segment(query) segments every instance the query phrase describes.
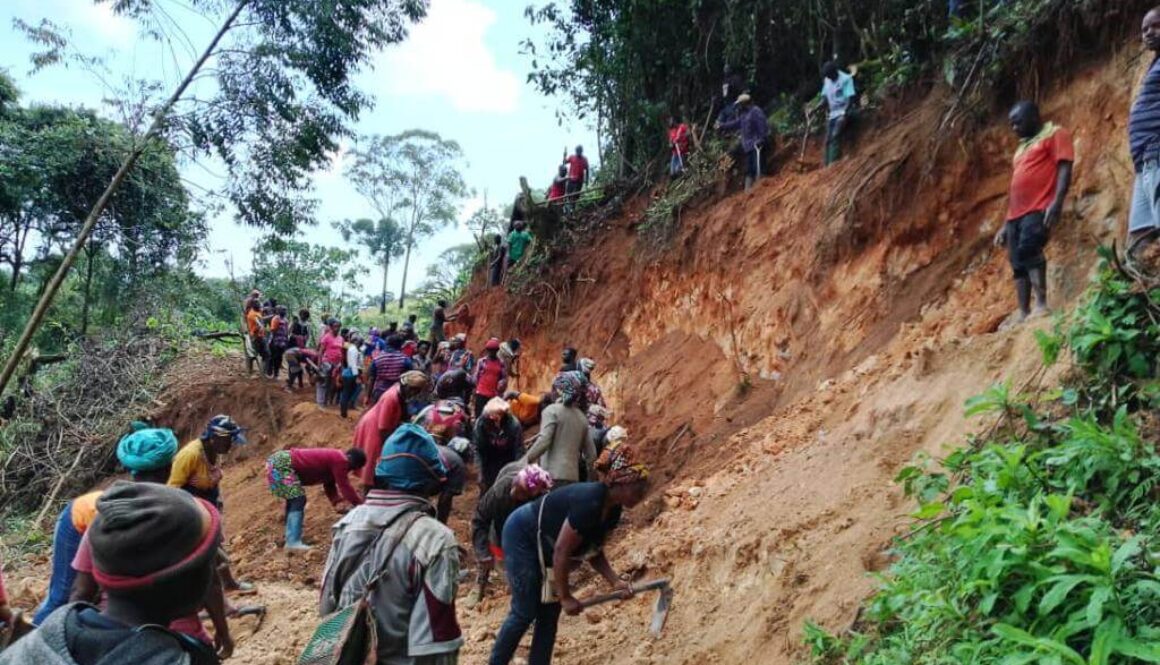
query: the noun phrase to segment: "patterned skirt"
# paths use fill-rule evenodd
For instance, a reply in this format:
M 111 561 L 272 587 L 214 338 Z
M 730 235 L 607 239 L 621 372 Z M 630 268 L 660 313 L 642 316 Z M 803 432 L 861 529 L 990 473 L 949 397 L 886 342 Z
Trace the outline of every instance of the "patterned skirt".
M 279 451 L 270 456 L 266 461 L 266 469 L 267 481 L 270 491 L 277 497 L 284 500 L 299 498 L 305 496 L 305 490 L 291 463 L 291 455 L 289 451 Z

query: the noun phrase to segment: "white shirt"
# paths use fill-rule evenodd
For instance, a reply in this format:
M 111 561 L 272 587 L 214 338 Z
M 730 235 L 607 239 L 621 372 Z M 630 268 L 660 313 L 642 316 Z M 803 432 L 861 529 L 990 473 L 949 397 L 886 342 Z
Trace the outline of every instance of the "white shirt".
M 362 359 L 363 355 L 358 346 L 352 344 L 347 350 L 347 366 L 353 370 L 357 374 L 361 372 L 362 366 Z
M 846 114 L 850 101 L 856 94 L 852 76 L 840 70 L 836 82 L 824 76 L 822 92 L 829 105 L 829 119 L 841 118 Z

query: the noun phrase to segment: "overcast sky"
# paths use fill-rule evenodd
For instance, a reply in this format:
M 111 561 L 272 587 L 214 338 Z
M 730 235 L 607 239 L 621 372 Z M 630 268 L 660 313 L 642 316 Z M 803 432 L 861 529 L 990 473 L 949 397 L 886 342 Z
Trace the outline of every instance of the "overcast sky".
M 556 113 L 560 100 L 543 97 L 526 82 L 531 62 L 519 53 L 519 43 L 534 32 L 522 13 L 526 3 L 509 0 L 432 0 L 428 17 L 411 31 L 410 39 L 377 56 L 374 69 L 359 76 L 359 87 L 377 96 L 376 110 L 363 116 L 356 130 L 362 134 L 392 134 L 415 128 L 431 130 L 462 145 L 467 163 L 465 178 L 478 195 L 462 207 L 461 220 L 482 204 L 485 192 L 492 207 L 510 202 L 518 190 L 518 178 L 525 174 L 533 188 L 547 187 L 564 149 L 579 143 L 595 146 L 594 132 L 582 123 L 558 125 Z M 6 33 L 0 41 L 0 65 L 17 81 L 24 101 L 100 108 L 107 89 L 96 75 L 76 68 L 54 68 L 32 75 L 28 56 L 37 49 L 12 27 L 14 18 L 37 24 L 44 17 L 69 28 L 79 50 L 107 58 L 115 79 L 127 77 L 160 80 L 172 84 L 179 80 L 188 57 L 177 47 L 177 58 L 151 40 L 139 38 L 137 26 L 91 0 L 3 0 L 0 4 L 0 29 Z M 372 211 L 343 177 L 345 153 L 336 155 L 331 170 L 315 176 L 316 194 L 321 203 L 318 227 L 306 230 L 309 241 L 337 246 L 343 243 L 329 225 L 334 220 L 373 216 Z M 200 271 L 209 276 L 225 276 L 227 263 L 232 258 L 238 273 L 245 273 L 254 239 L 260 234 L 236 224 L 229 210 L 214 220 Z M 471 234 L 463 227 L 443 231 L 420 246 L 408 282 L 409 290 L 422 280 L 427 265 L 449 246 L 471 241 Z M 210 28 L 205 21 L 161 0 L 199 48 Z M 187 179 L 213 186 L 212 169 L 191 164 L 183 169 Z M 373 270 L 366 278 L 366 294 L 377 293 L 382 277 Z M 397 292 L 401 279 L 401 269 L 393 269 L 389 286 Z

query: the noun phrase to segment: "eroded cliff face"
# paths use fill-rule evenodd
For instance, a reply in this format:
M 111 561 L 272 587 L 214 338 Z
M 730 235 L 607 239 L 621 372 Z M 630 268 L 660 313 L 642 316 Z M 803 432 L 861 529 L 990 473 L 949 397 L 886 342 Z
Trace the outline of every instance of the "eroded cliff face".
M 891 479 L 920 450 L 936 455 L 973 427 L 961 417 L 964 399 L 1009 376 L 1018 383 L 1035 375 L 1041 361 L 1032 331 L 1052 324 L 1049 319 L 1005 329 L 1015 301 L 1005 252 L 991 246 L 1003 218 L 1015 139 L 1000 118 L 984 130 L 957 135 L 944 115 L 954 102 L 935 93 L 915 110 L 881 127 L 864 129 L 851 156 L 833 169 L 803 171 L 788 163 L 752 191 L 686 211 L 668 248 L 648 247 L 637 231 L 643 203 L 628 204 L 626 215 L 594 230 L 586 245 L 554 262 L 544 297 L 525 299 L 478 287 L 469 294 L 473 339 L 519 336 L 526 346 L 520 388 L 536 392 L 548 389 L 565 343 L 598 361 L 597 377 L 619 422 L 659 472 L 652 496 L 633 515 L 612 549 L 617 567 L 674 579 L 678 598 L 665 639 L 646 643 L 647 601 L 636 601 L 563 623 L 561 662 L 783 663 L 800 654 L 800 624 L 810 616 L 835 629 L 847 626 L 872 586 L 868 574 L 887 565 L 883 550 L 909 513 Z M 1135 52 L 1088 68 L 1041 102 L 1044 117 L 1073 130 L 1079 159 L 1067 215 L 1049 246 L 1050 299 L 1056 312 L 1066 311 L 1083 290 L 1096 263 L 1096 247 L 1120 236 L 1130 197 L 1132 170 L 1126 147 L 1126 114 L 1141 61 Z M 497 596 L 464 619 L 476 629 L 467 662 L 481 662 L 507 605 Z

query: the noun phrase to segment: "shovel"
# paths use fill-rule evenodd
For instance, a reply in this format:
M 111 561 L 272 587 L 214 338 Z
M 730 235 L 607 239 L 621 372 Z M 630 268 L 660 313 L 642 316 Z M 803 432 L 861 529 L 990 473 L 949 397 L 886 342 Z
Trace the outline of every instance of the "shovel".
M 633 585 L 634 592 L 636 596 L 642 592 L 655 590 L 659 591 L 650 626 L 650 634 L 654 637 L 659 637 L 662 631 L 672 604 L 674 592 L 667 578 Z M 581 606 L 587 608 L 618 600 L 624 600 L 620 594 L 614 593 L 594 597 L 581 601 Z

